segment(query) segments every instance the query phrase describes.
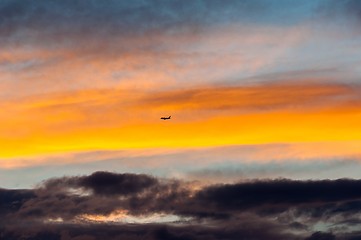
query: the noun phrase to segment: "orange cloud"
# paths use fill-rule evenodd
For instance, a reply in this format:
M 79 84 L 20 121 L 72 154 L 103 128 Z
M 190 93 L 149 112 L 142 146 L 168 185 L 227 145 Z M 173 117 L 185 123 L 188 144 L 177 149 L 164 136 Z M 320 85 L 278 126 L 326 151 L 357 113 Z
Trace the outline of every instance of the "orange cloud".
M 2 111 L 0 121 L 0 143 L 3 147 L 0 153 L 2 158 L 77 151 L 152 148 L 162 148 L 205 147 L 244 144 L 259 144 L 278 143 L 352 141 L 361 140 L 360 107 L 358 96 L 359 86 L 350 87 L 338 84 L 307 84 L 270 84 L 244 87 L 205 87 L 200 89 L 178 90 L 167 92 L 138 92 L 113 89 L 105 90 L 88 90 L 29 97 L 19 100 L 5 102 L 1 103 Z M 162 121 L 158 118 L 164 114 L 173 116 L 172 121 Z
M 54 44 L 15 45 L 10 47 L 0 45 L 1 80 L 0 84 L 1 96 L 20 97 L 36 94 L 83 89 L 112 88 L 118 88 L 142 90 L 187 87 L 236 77 L 244 78 L 256 73 L 263 67 L 278 64 L 276 60 L 288 54 L 288 50 L 301 43 L 310 34 L 307 27 L 288 28 L 262 27 L 255 29 L 251 26 L 235 25 L 226 27 L 216 27 L 202 30 L 202 32 L 187 32 L 175 34 L 169 34 L 156 31 L 149 31 L 140 36 L 124 34 L 108 37 L 98 37 L 90 39 L 80 34 L 75 34 L 71 36 L 74 41 L 70 41 L 67 37 L 56 35 L 47 40 Z M 212 74 L 209 73 L 212 68 Z
M 278 109 L 292 111 L 308 110 L 314 108 L 326 107 L 331 105 L 331 107 L 349 100 L 355 100 L 359 101 L 358 95 L 361 89 L 357 87 L 333 83 L 329 84 L 325 83 L 296 83 L 294 84 L 283 82 L 258 85 L 229 87 L 219 86 L 185 90 L 178 90 L 160 93 L 149 97 L 143 100 L 145 105 L 156 107 L 163 109 L 181 109 L 204 110 L 239 110 L 243 112 L 247 112 L 274 111 Z

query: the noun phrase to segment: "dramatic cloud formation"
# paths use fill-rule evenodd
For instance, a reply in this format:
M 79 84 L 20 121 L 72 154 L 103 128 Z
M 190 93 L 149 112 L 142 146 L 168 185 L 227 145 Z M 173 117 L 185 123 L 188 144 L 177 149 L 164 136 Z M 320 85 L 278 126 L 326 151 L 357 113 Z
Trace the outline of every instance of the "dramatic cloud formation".
M 68 177 L 47 180 L 36 188 L 29 190 L 1 190 L 2 236 L 6 236 L 10 239 L 28 235 L 41 240 L 47 236 L 54 236 L 54 239 L 67 239 L 64 235 L 75 237 L 83 235 L 88 235 L 95 239 L 115 237 L 119 234 L 130 239 L 237 239 L 241 238 L 254 239 L 332 239 L 336 236 L 346 240 L 361 235 L 353 229 L 360 223 L 356 221 L 361 211 L 361 181 L 350 179 L 307 181 L 299 181 L 283 179 L 273 180 L 259 180 L 230 184 L 200 185 L 196 182 L 186 182 L 174 179 L 159 179 L 146 175 L 120 174 L 108 172 L 96 172 L 88 176 Z M 154 215 L 152 224 L 141 224 L 143 217 Z M 160 215 L 168 216 L 168 223 L 157 223 Z M 322 223 L 324 232 L 318 232 L 314 225 L 317 222 Z M 136 224 L 128 225 L 132 215 Z M 337 225 L 343 228 L 332 227 Z M 310 236 L 311 231 L 316 232 Z M 96 234 L 101 230 L 102 234 Z
M 361 31 L 361 3 L 357 0 L 188 0 L 136 0 L 132 1 L 102 0 L 0 0 L 0 239 L 94 240 L 99 239 L 156 239 L 191 240 L 204 239 L 351 240 L 360 239 L 361 195 L 361 113 Z M 163 121 L 159 117 L 172 115 L 171 120 Z

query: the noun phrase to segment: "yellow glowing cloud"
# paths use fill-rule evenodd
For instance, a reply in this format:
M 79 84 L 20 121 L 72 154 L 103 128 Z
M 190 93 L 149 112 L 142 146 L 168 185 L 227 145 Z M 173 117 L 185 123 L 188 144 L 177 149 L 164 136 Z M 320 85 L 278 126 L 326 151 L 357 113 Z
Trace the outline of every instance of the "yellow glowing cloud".
M 87 214 L 83 214 L 78 216 L 77 218 L 82 221 L 86 221 L 97 222 L 101 223 L 104 222 L 123 222 L 127 219 L 128 215 L 128 211 L 126 210 L 117 210 L 108 215 Z
M 74 222 L 86 222 L 101 223 L 99 224 L 113 222 L 122 223 L 158 223 L 173 222 L 178 221 L 184 218 L 175 215 L 167 214 L 156 213 L 147 215 L 135 216 L 131 215 L 125 210 L 117 210 L 108 215 L 85 214 L 79 215 Z
M 270 84 L 245 87 L 204 88 L 164 93 L 144 92 L 132 92 L 121 90 L 92 90 L 35 96 L 20 100 L 3 102 L 0 120 L 0 143 L 2 147 L 0 157 L 5 158 L 76 151 L 163 148 L 206 147 L 245 144 L 352 141 L 361 140 L 361 110 L 358 97 L 358 88 L 335 84 L 306 84 L 290 85 Z M 158 118 L 165 114 L 174 116 L 170 121 L 162 121 Z

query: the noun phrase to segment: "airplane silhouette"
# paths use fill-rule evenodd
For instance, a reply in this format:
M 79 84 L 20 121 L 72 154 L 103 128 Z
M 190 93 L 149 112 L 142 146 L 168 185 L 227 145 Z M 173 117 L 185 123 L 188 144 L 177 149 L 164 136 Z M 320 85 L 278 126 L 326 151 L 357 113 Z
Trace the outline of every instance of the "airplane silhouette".
M 171 118 L 171 116 L 167 117 L 162 117 L 159 119 L 166 120 L 172 119 Z

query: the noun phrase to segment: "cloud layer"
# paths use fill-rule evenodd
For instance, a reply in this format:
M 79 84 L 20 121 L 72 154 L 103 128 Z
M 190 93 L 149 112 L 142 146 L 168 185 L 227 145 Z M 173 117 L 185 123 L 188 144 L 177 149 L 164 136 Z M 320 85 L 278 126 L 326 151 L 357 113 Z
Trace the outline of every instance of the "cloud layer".
M 256 180 L 231 184 L 202 185 L 197 182 L 185 182 L 180 180 L 155 178 L 147 175 L 124 174 L 107 172 L 96 172 L 88 176 L 66 177 L 46 180 L 36 188 L 28 190 L 1 190 L 1 234 L 9 239 L 23 237 L 28 235 L 41 240 L 47 236 L 52 236 L 56 239 L 69 239 L 87 235 L 93 239 L 104 237 L 115 237 L 119 234 L 130 239 L 238 239 L 242 237 L 249 239 L 332 239 L 336 236 L 341 239 L 352 239 L 360 234 L 354 228 L 360 224 L 358 220 L 361 210 L 361 181 L 350 179 L 307 181 L 300 181 L 283 179 L 269 180 Z M 147 224 L 141 222 L 146 216 L 154 216 Z M 162 215 L 169 219 L 167 224 L 159 222 Z M 129 225 L 129 218 L 137 219 L 135 224 Z M 319 229 L 316 225 L 322 223 L 323 227 Z M 101 229 L 102 235 L 96 234 Z M 177 220 L 169 216 L 177 216 Z
M 348 84 L 305 81 L 296 83 L 269 83 L 221 87 L 207 85 L 180 90 L 156 91 L 128 91 L 117 89 L 88 90 L 65 92 L 54 94 L 45 94 L 8 101 L 4 101 L 0 104 L 5 114 L 0 120 L 1 139 L 0 143 L 7 147 L 0 153 L 0 157 L 9 158 L 54 153 L 96 150 L 118 150 L 135 148 L 194 147 L 210 147 L 227 145 L 302 142 L 356 141 L 360 139 L 359 123 L 360 119 L 358 112 L 360 108 L 360 88 L 358 84 Z M 164 114 L 173 116 L 172 121 L 165 122 L 158 119 Z M 18 147 L 18 141 L 22 141 L 22 149 Z M 325 120 L 329 124 L 322 124 Z

